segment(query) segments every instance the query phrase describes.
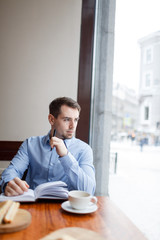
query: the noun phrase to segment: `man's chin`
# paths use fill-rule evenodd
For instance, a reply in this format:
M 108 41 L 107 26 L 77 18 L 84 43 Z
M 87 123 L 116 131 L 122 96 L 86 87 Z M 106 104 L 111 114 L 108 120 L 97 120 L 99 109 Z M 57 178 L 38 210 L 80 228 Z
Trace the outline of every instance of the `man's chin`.
M 67 134 L 66 139 L 70 139 L 74 136 L 72 135 L 68 135 Z
M 75 135 L 72 133 L 67 133 L 65 137 L 66 139 L 70 139 Z

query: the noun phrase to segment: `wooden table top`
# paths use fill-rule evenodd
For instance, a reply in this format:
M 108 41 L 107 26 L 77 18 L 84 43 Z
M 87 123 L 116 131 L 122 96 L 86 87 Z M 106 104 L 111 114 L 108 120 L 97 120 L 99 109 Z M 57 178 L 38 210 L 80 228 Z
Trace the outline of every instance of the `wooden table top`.
M 32 217 L 32 221 L 30 225 L 25 229 L 14 233 L 10 233 L 0 234 L 0 240 L 37 240 L 56 230 L 63 228 L 70 227 L 78 227 L 88 229 L 97 232 L 107 240 L 147 240 L 144 236 L 130 220 L 122 213 L 120 209 L 116 207 L 114 203 L 107 197 L 98 197 L 98 209 L 95 213 L 81 215 L 65 212 L 61 207 L 62 201 L 43 201 L 39 201 L 35 203 L 21 203 L 21 208 L 27 210 L 31 213 Z

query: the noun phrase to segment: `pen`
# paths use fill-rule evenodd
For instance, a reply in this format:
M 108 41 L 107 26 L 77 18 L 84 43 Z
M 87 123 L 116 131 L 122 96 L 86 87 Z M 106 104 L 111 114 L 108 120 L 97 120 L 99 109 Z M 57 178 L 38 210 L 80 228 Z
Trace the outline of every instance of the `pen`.
M 51 128 L 51 137 L 54 137 L 56 132 L 56 129 L 54 129 L 54 132 Z M 51 148 L 51 152 L 52 150 L 54 148 Z
M 63 141 L 66 148 L 67 149 L 68 149 L 66 144 L 65 139 Z

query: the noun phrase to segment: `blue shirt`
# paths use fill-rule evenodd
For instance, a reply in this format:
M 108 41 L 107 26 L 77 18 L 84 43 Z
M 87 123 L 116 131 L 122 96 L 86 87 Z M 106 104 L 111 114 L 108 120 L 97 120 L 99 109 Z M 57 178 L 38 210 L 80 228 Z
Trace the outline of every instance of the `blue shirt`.
M 93 155 L 92 150 L 90 146 L 84 142 L 74 137 L 70 139 L 65 139 L 64 142 L 68 150 L 68 154 L 66 156 L 60 157 L 58 155 L 55 148 L 51 149 L 49 142 L 49 133 L 45 136 L 31 137 L 24 141 L 20 147 L 17 153 L 10 163 L 7 169 L 6 168 L 2 174 L 0 183 L 2 190 L 6 182 L 8 182 L 16 177 L 22 178 L 25 170 L 28 169 L 26 181 L 29 185 L 31 189 L 35 189 L 35 187 L 42 183 L 53 181 L 61 181 L 65 182 L 68 186 L 68 190 L 82 190 L 87 192 L 93 195 L 95 191 L 95 170 L 93 164 Z

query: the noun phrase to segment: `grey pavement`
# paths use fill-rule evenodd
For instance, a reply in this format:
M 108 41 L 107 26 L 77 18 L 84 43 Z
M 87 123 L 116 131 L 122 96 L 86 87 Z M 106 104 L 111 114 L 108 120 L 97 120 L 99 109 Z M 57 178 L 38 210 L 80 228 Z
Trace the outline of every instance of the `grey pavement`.
M 110 197 L 116 204 L 131 220 L 144 234 L 149 240 L 160 240 L 160 147 L 148 146 L 144 146 L 143 151 L 140 151 L 140 147 L 130 142 L 125 142 L 119 143 L 115 142 L 111 142 L 111 152 L 118 152 L 117 174 L 110 173 L 109 188 L 109 193 Z

